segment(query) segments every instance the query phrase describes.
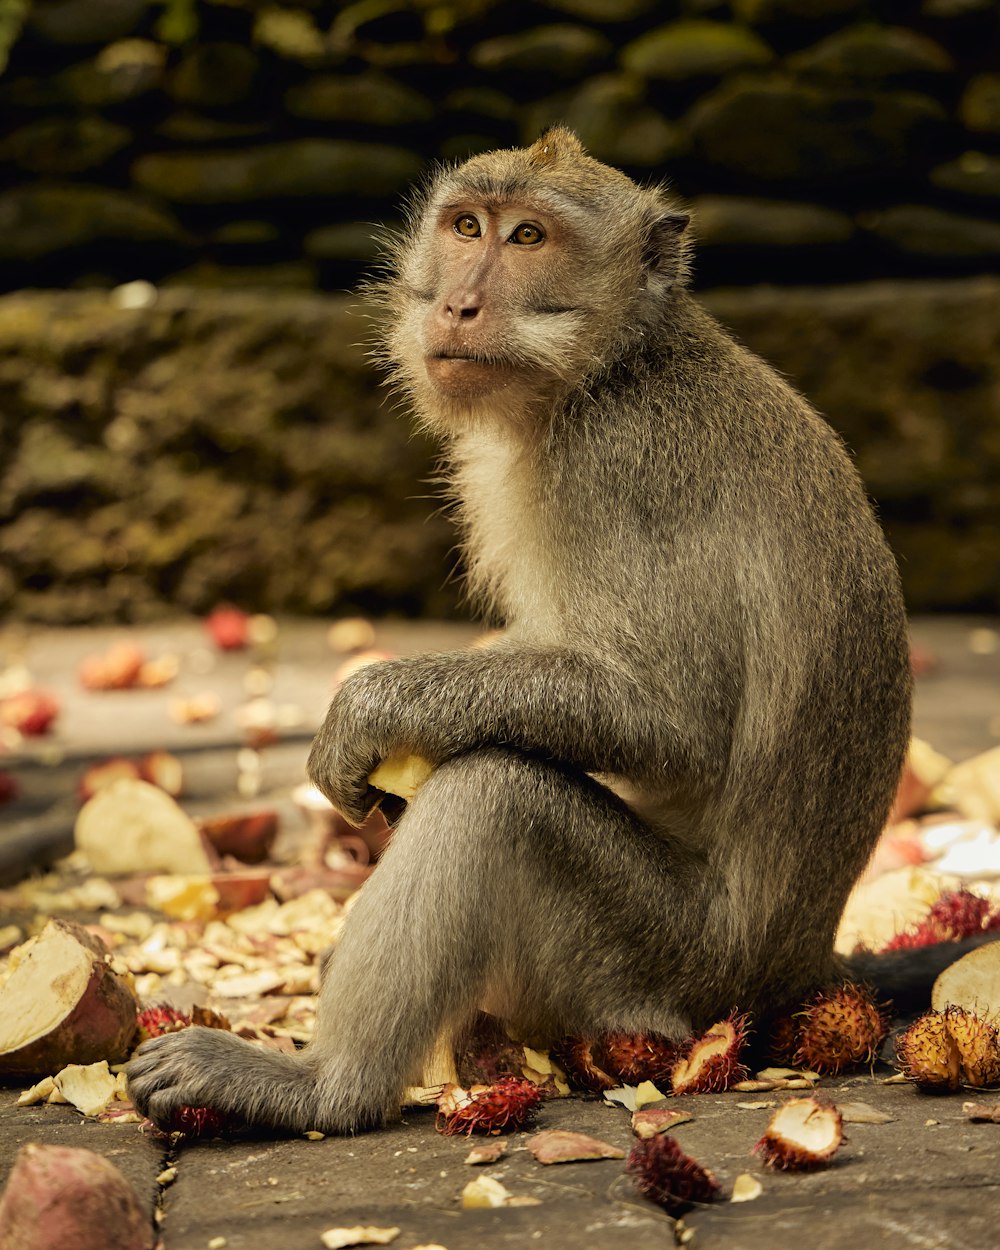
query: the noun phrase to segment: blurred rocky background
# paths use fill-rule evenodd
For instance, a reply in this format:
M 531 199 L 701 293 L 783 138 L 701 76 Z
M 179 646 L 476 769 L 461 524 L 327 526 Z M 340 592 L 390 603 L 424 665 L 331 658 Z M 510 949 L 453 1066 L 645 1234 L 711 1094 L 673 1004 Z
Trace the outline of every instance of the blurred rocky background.
M 642 179 L 665 177 L 693 205 L 700 244 L 696 281 L 706 302 L 739 337 L 778 365 L 822 409 L 850 443 L 900 559 L 910 608 L 1000 611 L 1000 20 L 995 0 L 455 0 L 297 0 L 0 0 L 0 298 L 0 604 L 6 616 L 54 622 L 148 618 L 176 608 L 200 611 L 225 597 L 258 611 L 453 613 L 458 595 L 447 577 L 453 536 L 431 500 L 432 451 L 392 412 L 364 358 L 365 321 L 344 294 L 373 261 L 377 228 L 398 225 L 404 193 L 431 161 L 529 140 L 555 120 L 574 126 L 593 153 Z

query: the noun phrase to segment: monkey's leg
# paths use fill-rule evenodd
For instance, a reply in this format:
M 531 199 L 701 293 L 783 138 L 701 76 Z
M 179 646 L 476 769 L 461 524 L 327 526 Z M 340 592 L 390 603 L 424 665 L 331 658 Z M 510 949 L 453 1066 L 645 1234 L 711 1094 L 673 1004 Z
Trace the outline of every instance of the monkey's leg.
M 180 1104 L 210 1105 L 261 1125 L 342 1132 L 379 1122 L 398 1109 L 401 1094 L 444 1029 L 464 1023 L 487 997 L 532 1027 L 554 1033 L 631 1025 L 683 1033 L 688 1021 L 670 1003 L 667 981 L 678 970 L 671 954 L 684 944 L 670 929 L 682 912 L 683 871 L 669 863 L 669 848 L 645 829 L 614 796 L 583 775 L 500 748 L 476 751 L 442 764 L 412 801 L 377 869 L 359 895 L 324 972 L 316 1039 L 298 1058 L 265 1052 L 215 1030 L 188 1029 L 147 1043 L 130 1066 L 130 1086 L 139 1108 L 161 1119 Z

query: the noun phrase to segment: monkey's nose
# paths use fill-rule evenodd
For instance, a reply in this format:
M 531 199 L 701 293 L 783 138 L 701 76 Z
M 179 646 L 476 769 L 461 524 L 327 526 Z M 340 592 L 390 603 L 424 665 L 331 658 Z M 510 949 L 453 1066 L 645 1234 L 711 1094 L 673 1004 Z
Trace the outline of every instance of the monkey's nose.
M 446 305 L 446 317 L 453 319 L 472 320 L 479 314 L 481 306 L 479 299 L 471 294 L 449 301 Z

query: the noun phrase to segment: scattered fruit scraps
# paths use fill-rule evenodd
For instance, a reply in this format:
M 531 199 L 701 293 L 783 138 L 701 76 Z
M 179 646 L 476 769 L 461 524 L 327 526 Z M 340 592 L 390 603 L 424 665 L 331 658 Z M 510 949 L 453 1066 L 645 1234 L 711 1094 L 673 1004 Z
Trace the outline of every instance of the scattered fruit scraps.
M 786 1102 L 773 1114 L 765 1132 L 753 1149 L 767 1166 L 778 1170 L 803 1171 L 822 1167 L 828 1164 L 843 1143 L 842 1118 L 838 1109 L 832 1104 L 813 1097 L 792 1099 Z

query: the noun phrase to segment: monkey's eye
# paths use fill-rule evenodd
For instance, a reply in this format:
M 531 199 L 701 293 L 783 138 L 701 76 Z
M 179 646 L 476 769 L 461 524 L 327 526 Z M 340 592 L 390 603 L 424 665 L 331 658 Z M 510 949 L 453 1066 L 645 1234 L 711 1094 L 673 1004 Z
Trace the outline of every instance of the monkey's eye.
M 463 237 L 472 238 L 476 238 L 481 237 L 481 228 L 477 219 L 471 215 L 462 215 L 455 220 L 453 227 L 456 233 Z
M 524 245 L 533 245 L 542 241 L 544 237 L 542 230 L 537 226 L 527 223 L 522 223 L 516 227 L 509 239 L 509 242 Z

